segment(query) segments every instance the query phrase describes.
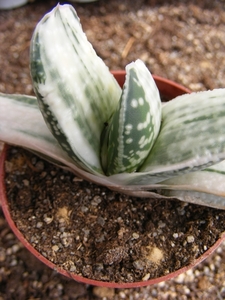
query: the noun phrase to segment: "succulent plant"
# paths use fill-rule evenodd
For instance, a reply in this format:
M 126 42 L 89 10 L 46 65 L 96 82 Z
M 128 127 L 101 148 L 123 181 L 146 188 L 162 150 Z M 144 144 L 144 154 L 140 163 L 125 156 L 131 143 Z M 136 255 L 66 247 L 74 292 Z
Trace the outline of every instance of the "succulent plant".
M 182 95 L 162 105 L 158 89 L 150 72 L 142 61 L 138 60 L 127 65 L 125 83 L 122 90 L 101 58 L 97 55 L 82 29 L 79 19 L 73 7 L 69 5 L 57 5 L 51 12 L 45 15 L 36 27 L 31 41 L 30 54 L 30 66 L 33 85 L 36 96 L 0 94 L 0 140 L 10 144 L 15 144 L 31 150 L 48 160 L 75 173 L 83 178 L 121 192 L 140 197 L 173 198 L 218 208 L 225 209 L 225 88 Z

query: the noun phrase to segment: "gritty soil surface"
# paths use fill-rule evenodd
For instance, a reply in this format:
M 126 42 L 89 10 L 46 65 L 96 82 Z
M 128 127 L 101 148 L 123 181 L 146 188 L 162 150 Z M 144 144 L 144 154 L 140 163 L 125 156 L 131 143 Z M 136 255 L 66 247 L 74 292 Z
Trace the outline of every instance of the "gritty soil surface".
M 224 87 L 225 63 L 224 53 L 225 49 L 225 8 L 224 1 L 217 1 L 141 0 L 135 1 L 101 0 L 90 4 L 73 4 L 76 8 L 86 34 L 97 52 L 111 69 L 123 69 L 127 63 L 138 58 L 142 59 L 153 73 L 166 77 L 186 86 L 194 91 Z M 153 265 L 149 250 L 149 237 L 142 241 L 143 230 L 139 224 L 143 224 L 149 231 L 148 233 L 155 242 L 159 236 L 163 237 L 159 246 L 155 243 L 150 246 L 159 249 L 160 265 L 165 263 L 168 244 L 182 242 L 184 247 L 182 252 L 187 253 L 192 249 L 193 237 L 195 242 L 204 240 L 199 249 L 203 249 L 209 239 L 212 243 L 215 235 L 210 232 L 208 238 L 198 236 L 198 229 L 209 225 L 210 218 L 204 216 L 203 211 L 196 206 L 196 215 L 187 215 L 190 205 L 173 202 L 162 203 L 132 200 L 105 190 L 100 192 L 99 188 L 83 182 L 74 181 L 74 177 L 66 173 L 61 174 L 62 178 L 57 178 L 54 168 L 48 176 L 53 177 L 75 188 L 78 184 L 85 188 L 80 190 L 81 195 L 85 189 L 89 190 L 87 198 L 81 205 L 79 197 L 75 198 L 74 205 L 80 203 L 79 211 L 83 213 L 76 215 L 67 208 L 66 203 L 56 206 L 56 201 L 43 203 L 39 207 L 46 210 L 39 224 L 35 220 L 30 220 L 28 226 L 36 228 L 38 240 L 43 225 L 49 222 L 48 227 L 57 224 L 59 236 L 54 237 L 51 252 L 57 252 L 70 241 L 70 235 L 63 236 L 64 232 L 68 233 L 69 226 L 76 230 L 71 221 L 77 219 L 83 223 L 83 233 L 77 235 L 76 246 L 80 243 L 92 241 L 92 245 L 98 243 L 103 253 L 91 253 L 98 261 L 97 271 L 101 271 L 102 263 L 110 269 L 113 261 L 120 265 L 123 260 L 128 262 L 127 245 L 131 247 L 134 254 L 131 268 L 138 270 L 141 279 L 149 272 L 143 265 L 143 257 Z M 87 286 L 68 279 L 43 265 L 22 246 L 11 232 L 2 214 L 0 218 L 0 299 L 225 299 L 225 248 L 224 244 L 208 259 L 196 268 L 185 273 L 170 281 L 143 288 L 118 290 Z M 0 92 L 13 93 L 33 94 L 29 72 L 29 47 L 31 35 L 38 20 L 58 2 L 54 1 L 37 1 L 17 9 L 0 12 Z M 116 226 L 112 229 L 118 238 L 114 241 L 104 240 L 104 218 L 95 212 L 101 207 L 103 212 L 113 208 L 106 208 L 106 201 L 118 206 L 123 215 L 109 216 L 116 219 Z M 182 235 L 174 227 L 170 233 L 171 240 L 166 239 L 162 233 L 171 222 L 162 209 L 160 218 L 156 213 L 162 204 L 177 214 L 176 224 L 183 222 Z M 94 226 L 98 226 L 100 234 L 97 240 L 93 240 L 92 234 L 87 227 L 86 213 L 91 213 L 95 218 Z M 14 193 L 20 213 L 24 214 L 28 210 L 32 208 L 34 194 L 30 195 L 31 202 L 23 206 L 21 202 L 23 192 L 17 187 L 19 193 Z M 87 260 L 86 268 L 77 270 L 84 275 L 92 271 Z M 132 225 L 125 223 L 132 215 L 134 206 L 137 211 Z M 136 257 L 138 240 L 142 243 L 140 249 L 142 259 Z M 158 218 L 154 223 L 147 221 L 149 215 Z M 190 229 L 188 221 L 193 219 L 197 225 Z M 42 171 L 35 174 L 39 176 L 48 166 L 44 163 Z M 23 182 L 24 187 L 32 179 L 30 177 Z M 110 251 L 112 242 L 114 242 L 116 251 Z M 57 216 L 50 223 L 54 211 Z M 219 220 L 215 216 L 215 230 Z M 131 211 L 131 216 L 125 215 L 125 211 Z M 69 268 L 79 268 L 69 264 Z M 39 212 L 36 206 L 34 213 Z M 144 273 L 139 272 L 144 267 Z M 187 212 L 182 216 L 181 211 Z M 125 207 L 125 202 L 129 208 Z
M 60 169 L 27 152 L 13 148 L 7 158 L 6 165 L 6 185 L 12 218 L 27 240 L 44 256 L 59 266 L 78 275 L 97 280 L 116 282 L 128 282 L 143 281 L 165 275 L 194 262 L 198 257 L 211 247 L 225 230 L 225 211 L 184 203 L 179 201 L 152 199 L 138 199 L 119 194 L 79 179 L 71 173 Z

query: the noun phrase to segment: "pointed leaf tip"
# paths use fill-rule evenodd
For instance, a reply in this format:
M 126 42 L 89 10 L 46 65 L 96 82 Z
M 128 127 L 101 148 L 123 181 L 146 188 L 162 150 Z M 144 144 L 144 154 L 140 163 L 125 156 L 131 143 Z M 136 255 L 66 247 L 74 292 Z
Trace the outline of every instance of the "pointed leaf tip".
M 146 158 L 154 143 L 159 132 L 161 120 L 161 102 L 158 89 L 149 71 L 145 65 L 140 59 L 126 66 L 126 78 L 121 98 L 116 110 L 111 119 L 104 135 L 103 150 L 108 154 L 102 154 L 104 159 L 103 164 L 107 174 L 110 175 L 120 173 L 128 173 L 136 171 Z
M 31 44 L 31 71 L 35 92 L 39 101 L 40 108 L 47 123 L 51 131 L 63 149 L 82 169 L 85 164 L 85 169 L 89 169 L 90 173 L 103 173 L 100 161 L 100 138 L 104 122 L 109 119 L 112 111 L 114 111 L 120 96 L 121 90 L 115 79 L 101 58 L 98 57 L 83 31 L 75 10 L 71 5 L 58 5 L 39 22 L 34 33 Z

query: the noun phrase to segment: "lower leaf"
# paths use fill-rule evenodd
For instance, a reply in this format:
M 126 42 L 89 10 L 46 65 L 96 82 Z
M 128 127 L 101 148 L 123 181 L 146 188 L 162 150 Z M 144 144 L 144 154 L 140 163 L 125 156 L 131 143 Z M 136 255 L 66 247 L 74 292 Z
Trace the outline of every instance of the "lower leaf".
M 200 192 L 193 191 L 179 190 L 165 190 L 161 192 L 163 196 L 169 197 L 170 198 L 174 198 L 190 203 L 206 206 L 218 209 L 225 209 L 225 197 L 220 196 L 212 194 Z
M 187 174 L 169 179 L 160 183 L 160 184 L 164 185 L 163 189 L 167 189 L 161 192 L 163 195 L 172 197 L 173 196 L 188 202 L 192 202 L 196 203 L 215 207 L 225 209 L 225 161 L 221 162 L 203 170 Z

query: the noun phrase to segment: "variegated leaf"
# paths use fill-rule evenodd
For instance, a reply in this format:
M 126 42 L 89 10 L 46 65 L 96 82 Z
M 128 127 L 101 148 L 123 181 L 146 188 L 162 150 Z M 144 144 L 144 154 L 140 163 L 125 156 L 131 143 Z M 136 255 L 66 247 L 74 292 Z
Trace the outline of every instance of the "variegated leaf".
M 186 174 L 176 177 L 167 180 L 160 183 L 160 184 L 164 185 L 161 194 L 172 197 L 172 196 L 188 202 L 192 202 L 204 205 L 225 209 L 225 161 L 221 162 L 203 170 Z
M 162 121 L 160 133 L 143 167 L 135 173 L 127 174 L 118 174 L 110 176 L 111 181 L 115 182 L 135 188 L 135 185 L 141 188 L 150 189 L 155 188 L 155 185 L 169 178 L 204 169 L 208 166 L 212 166 L 225 158 L 225 89 L 217 89 L 215 90 L 189 94 L 180 96 L 164 105 L 162 109 Z
M 221 196 L 225 197 L 225 160 L 219 163 L 200 171 L 193 172 L 175 177 L 169 179 L 164 181 L 160 182 L 160 184 L 165 185 L 165 188 L 182 190 L 192 190 L 200 192 L 212 193 Z
M 139 172 L 146 172 L 150 174 L 160 174 L 161 180 L 182 174 L 202 169 L 217 163 L 225 158 L 225 89 L 216 89 L 214 90 L 188 94 L 180 96 L 164 105 L 162 111 L 162 123 L 160 133 L 147 159 L 141 168 Z
M 61 148 L 58 144 L 56 140 L 47 127 L 45 123 L 42 115 L 39 109 L 36 97 L 12 94 L 10 95 L 0 93 L 0 140 L 13 145 L 21 146 L 25 148 L 30 149 L 43 155 L 51 161 L 57 162 L 59 165 L 66 162 L 72 163 L 73 162 Z
M 105 171 L 107 175 L 127 172 L 128 173 L 136 171 L 146 158 L 156 139 L 160 128 L 161 120 L 161 102 L 158 89 L 149 71 L 145 65 L 140 59 L 126 66 L 126 78 L 121 98 L 117 108 L 103 134 L 102 158 Z
M 123 188 L 113 182 L 107 177 L 100 174 L 96 175 L 89 173 L 85 165 L 83 168 L 77 167 L 72 159 L 63 151 L 54 137 L 48 128 L 39 109 L 36 97 L 12 94 L 10 95 L 0 93 L 0 141 L 13 145 L 21 146 L 34 152 L 43 158 L 59 166 L 67 169 L 73 172 L 82 178 L 92 181 L 92 182 L 110 187 L 116 190 L 123 190 Z
M 74 161 L 82 166 L 86 165 L 90 172 L 97 174 L 102 172 L 100 160 L 100 136 L 105 123 L 110 117 L 117 105 L 121 94 L 121 90 L 115 79 L 101 59 L 96 54 L 92 46 L 88 41 L 81 27 L 79 20 L 73 7 L 69 5 L 58 5 L 40 21 L 35 30 L 31 44 L 31 71 L 33 83 L 42 113 L 50 129 L 62 147 Z
M 175 198 L 179 200 L 200 205 L 211 207 L 219 209 L 225 209 L 225 197 L 216 195 L 209 193 L 198 192 L 189 190 L 162 190 L 162 196 L 165 196 L 169 198 Z

